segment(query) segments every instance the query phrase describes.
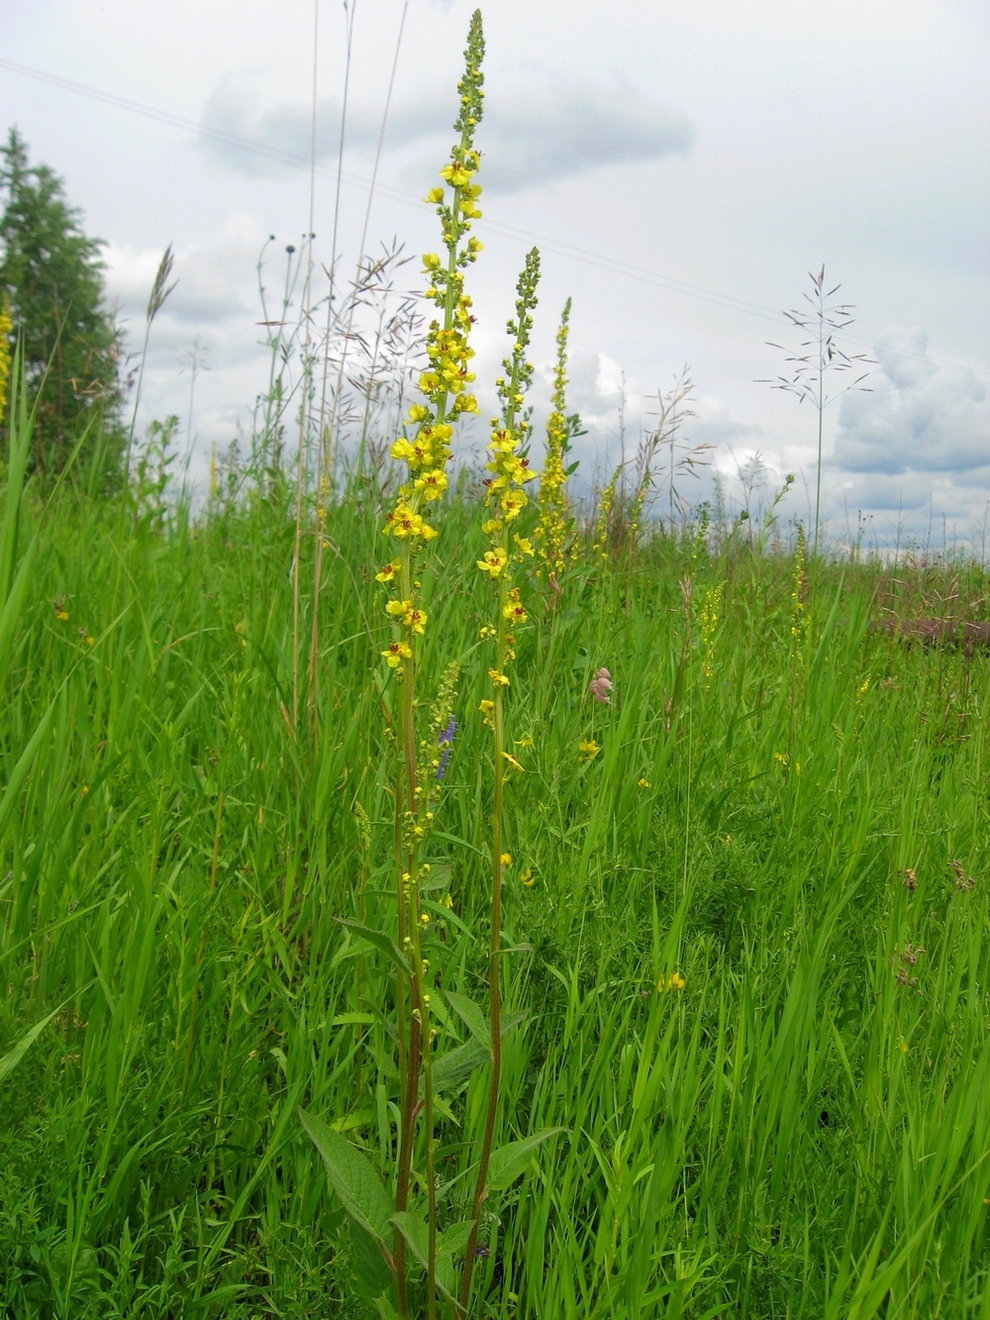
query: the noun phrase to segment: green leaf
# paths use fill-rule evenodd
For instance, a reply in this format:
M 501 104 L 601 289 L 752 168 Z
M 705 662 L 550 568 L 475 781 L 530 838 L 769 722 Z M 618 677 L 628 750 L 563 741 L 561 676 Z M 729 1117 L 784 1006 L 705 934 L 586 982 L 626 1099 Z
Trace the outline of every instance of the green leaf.
M 372 1302 L 384 1295 L 391 1296 L 393 1287 L 393 1274 L 382 1254 L 379 1240 L 352 1219 L 350 1223 L 351 1243 L 351 1263 L 354 1269 L 356 1290 L 363 1301 Z
M 0 1083 L 1 1085 L 21 1061 L 31 1046 L 37 1039 L 52 1020 L 66 1004 L 62 1004 L 30 1029 L 0 1060 Z
M 463 1083 L 476 1069 L 484 1065 L 491 1053 L 473 1039 L 434 1059 L 432 1073 L 433 1088 L 437 1091 L 451 1090 Z
M 445 991 L 444 994 L 447 1001 L 469 1029 L 470 1033 L 487 1050 L 491 1050 L 491 1035 L 488 1024 L 482 1010 L 476 1003 L 466 996 L 452 991 Z
M 440 1250 L 453 1256 L 463 1253 L 469 1240 L 474 1223 L 472 1220 L 465 1220 L 450 1226 L 440 1235 Z
M 487 1183 L 488 1191 L 506 1190 L 526 1169 L 533 1151 L 542 1143 L 566 1129 L 553 1126 L 528 1137 L 509 1143 L 493 1153 L 490 1160 Z
M 400 1211 L 391 1216 L 391 1222 L 399 1231 L 415 1257 L 424 1269 L 427 1268 L 428 1252 L 428 1228 L 426 1222 L 408 1211 Z
M 50 732 L 61 688 L 51 702 L 14 768 L 0 802 L 0 837 L 1 839 L 17 804 L 18 796 L 43 742 Z
M 368 927 L 353 919 L 341 917 L 333 917 L 334 922 L 350 930 L 384 954 L 408 977 L 412 975 L 409 963 L 392 939 L 383 932 Z
M 382 1296 L 375 1299 L 374 1303 L 381 1320 L 400 1320 L 400 1319 L 390 1300 L 387 1296 Z
M 385 1245 L 385 1234 L 392 1208 L 386 1191 L 377 1173 L 367 1158 L 317 1115 L 299 1109 L 300 1121 L 324 1160 L 329 1180 L 348 1213 L 356 1223 L 375 1239 L 390 1268 L 394 1265 Z
M 414 1256 L 424 1269 L 428 1271 L 429 1232 L 427 1223 L 410 1212 L 396 1212 L 391 1221 L 399 1230 Z M 438 1233 L 437 1256 L 435 1269 L 437 1288 L 451 1301 L 456 1301 L 453 1292 L 453 1271 L 452 1260 L 449 1252 L 444 1252 L 441 1256 L 440 1237 Z

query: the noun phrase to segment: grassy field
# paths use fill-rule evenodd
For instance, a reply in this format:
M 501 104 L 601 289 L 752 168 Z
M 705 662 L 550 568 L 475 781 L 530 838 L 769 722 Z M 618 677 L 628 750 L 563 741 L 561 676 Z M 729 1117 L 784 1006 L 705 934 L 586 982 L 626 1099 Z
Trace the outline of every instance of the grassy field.
M 504 1317 L 990 1317 L 990 1110 L 987 655 L 915 648 L 867 628 L 885 605 L 916 613 L 933 571 L 885 576 L 877 565 L 811 564 L 688 529 L 603 559 L 582 542 L 553 607 L 533 584 L 507 703 L 516 760 L 504 797 L 504 1048 L 497 1142 L 559 1128 L 483 1206 L 472 1314 Z M 387 957 L 335 917 L 395 931 L 393 777 L 397 679 L 379 655 L 390 635 L 379 583 L 381 510 L 372 491 L 356 484 L 328 506 L 315 678 L 293 715 L 294 634 L 307 643 L 312 537 L 303 540 L 301 627 L 293 628 L 293 503 L 251 492 L 192 521 L 182 508 L 163 518 L 61 488 L 49 502 L 8 482 L 2 536 L 0 914 L 0 1298 L 9 1317 L 382 1315 L 361 1298 L 362 1249 L 299 1118 L 300 1107 L 328 1121 L 385 1172 L 393 1168 L 399 1110 L 392 971 Z M 457 728 L 429 842 L 437 1058 L 465 1045 L 468 1066 L 437 1087 L 436 1166 L 446 1218 L 464 1219 L 472 1146 L 483 1119 L 487 1069 L 444 991 L 483 1003 L 487 986 L 492 742 L 478 709 L 488 687 L 478 628 L 487 618 L 479 505 L 469 486 L 444 509 L 421 591 L 431 621 L 419 667 L 425 704 L 448 661 L 458 659 Z M 615 682 L 610 706 L 591 700 L 588 683 L 602 665 Z M 975 600 L 984 585 L 977 569 L 957 569 L 960 596 Z

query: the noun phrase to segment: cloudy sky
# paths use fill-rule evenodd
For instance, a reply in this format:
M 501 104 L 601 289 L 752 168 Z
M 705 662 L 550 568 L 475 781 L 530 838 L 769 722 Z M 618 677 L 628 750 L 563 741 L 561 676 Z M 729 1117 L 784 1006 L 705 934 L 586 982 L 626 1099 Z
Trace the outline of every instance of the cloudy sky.
M 824 505 L 830 534 L 841 544 L 863 519 L 870 537 L 976 538 L 990 530 L 990 126 L 985 85 L 990 59 L 990 12 L 984 0 L 834 0 L 828 7 L 783 0 L 611 0 L 497 0 L 486 5 L 486 114 L 480 130 L 484 217 L 475 228 L 486 249 L 469 274 L 477 311 L 478 391 L 488 410 L 516 273 L 534 242 L 541 249 L 543 274 L 534 348 L 536 420 L 545 415 L 557 320 L 566 297 L 573 297 L 570 401 L 589 429 L 578 445 L 587 481 L 633 451 L 662 391 L 686 365 L 696 388 L 684 442 L 711 445 L 712 470 L 684 491 L 703 498 L 716 468 L 731 502 L 768 498 L 789 471 L 798 475 L 785 509 L 805 519 L 814 494 L 817 427 L 813 407 L 759 382 L 784 370 L 783 356 L 765 341 L 798 346 L 780 311 L 799 306 L 821 264 L 856 317 L 837 342 L 876 361 L 867 392 L 846 393 L 826 409 Z M 367 251 L 400 241 L 412 255 L 436 248 L 435 215 L 421 200 L 447 155 L 470 5 L 466 0 L 410 0 L 400 43 L 401 0 L 0 0 L 0 120 L 26 137 L 33 158 L 58 170 L 90 233 L 106 240 L 107 282 L 139 346 L 149 286 L 165 245 L 174 245 L 178 286 L 153 328 L 142 420 L 177 413 L 200 475 L 211 446 L 250 432 L 253 403 L 269 379 L 257 269 L 262 246 L 271 320 L 282 298 L 286 247 L 310 231 L 310 149 L 315 89 L 316 165 L 312 195 L 316 297 L 337 236 L 338 269 L 353 271 L 367 213 Z M 369 187 L 396 50 L 394 89 L 369 213 Z M 416 261 L 395 273 L 397 290 L 422 288 Z M 347 91 L 339 208 L 336 168 Z M 287 319 L 299 317 L 300 282 Z

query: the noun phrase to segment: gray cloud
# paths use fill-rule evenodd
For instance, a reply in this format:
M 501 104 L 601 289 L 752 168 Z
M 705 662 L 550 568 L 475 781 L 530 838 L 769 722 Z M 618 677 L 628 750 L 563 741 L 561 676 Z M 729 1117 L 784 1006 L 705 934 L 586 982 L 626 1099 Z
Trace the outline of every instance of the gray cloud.
M 311 109 L 302 103 L 280 103 L 265 109 L 259 107 L 257 89 L 234 74 L 223 77 L 204 107 L 199 148 L 211 161 L 250 177 L 269 177 L 287 174 L 308 166 L 311 146 Z M 453 116 L 449 100 L 425 98 L 395 109 L 389 119 L 386 140 L 390 147 L 401 147 L 449 129 Z M 340 138 L 342 106 L 339 100 L 328 98 L 317 101 L 316 122 L 316 161 L 321 164 L 336 159 Z M 381 111 L 351 104 L 347 111 L 345 142 L 350 148 L 364 151 L 375 150 L 381 129 Z
M 848 393 L 841 402 L 833 464 L 846 472 L 899 476 L 907 473 L 970 472 L 985 466 L 990 450 L 990 410 L 985 387 L 972 372 L 939 366 L 927 358 L 927 337 L 922 331 L 894 328 L 874 348 L 882 370 L 870 379 L 871 393 Z
M 606 165 L 648 161 L 689 151 L 695 134 L 690 122 L 627 86 L 605 91 L 586 83 L 551 78 L 535 71 L 514 92 L 488 104 L 477 140 L 485 158 L 482 178 L 486 190 L 508 193 L 591 172 Z M 262 110 L 256 88 L 229 74 L 220 82 L 204 107 L 199 148 L 212 161 L 250 177 L 271 177 L 304 168 L 310 157 L 311 111 L 304 103 L 281 103 Z M 393 150 L 451 134 L 454 109 L 449 96 L 428 96 L 393 109 L 384 142 Z M 370 151 L 376 147 L 381 127 L 380 111 L 351 104 L 347 112 L 345 143 L 351 150 Z M 332 98 L 317 104 L 316 159 L 321 165 L 337 158 L 342 105 Z
M 629 86 L 605 90 L 573 80 L 546 79 L 535 73 L 517 95 L 490 109 L 479 133 L 479 144 L 486 154 L 483 177 L 486 189 L 508 193 L 566 178 L 585 175 L 601 167 L 631 162 L 644 162 L 690 151 L 695 133 L 690 122 Z

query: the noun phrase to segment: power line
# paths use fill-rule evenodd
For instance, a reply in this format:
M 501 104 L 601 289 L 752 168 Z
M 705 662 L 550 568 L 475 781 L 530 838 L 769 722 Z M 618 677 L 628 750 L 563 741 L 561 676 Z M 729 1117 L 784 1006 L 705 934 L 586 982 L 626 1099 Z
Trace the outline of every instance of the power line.
M 340 169 L 312 164 L 311 159 L 230 132 L 28 66 L 0 58 L 0 67 L 21 75 L 131 113 L 304 170 L 314 169 L 316 174 L 329 179 L 339 179 L 366 192 L 372 188 L 371 182 L 362 176 Z M 582 264 L 621 275 L 626 278 L 777 325 L 781 324 L 782 312 L 735 296 L 677 279 L 635 263 L 622 262 L 614 257 L 488 218 L 486 228 L 505 237 L 540 244 L 541 248 Z M 898 357 L 965 372 L 986 380 L 985 374 L 967 366 L 942 361 L 908 350 L 894 349 Z M 421 209 L 422 198 L 378 181 L 374 191 L 394 201 Z M 872 348 L 873 340 L 854 332 L 846 332 L 845 339 Z

